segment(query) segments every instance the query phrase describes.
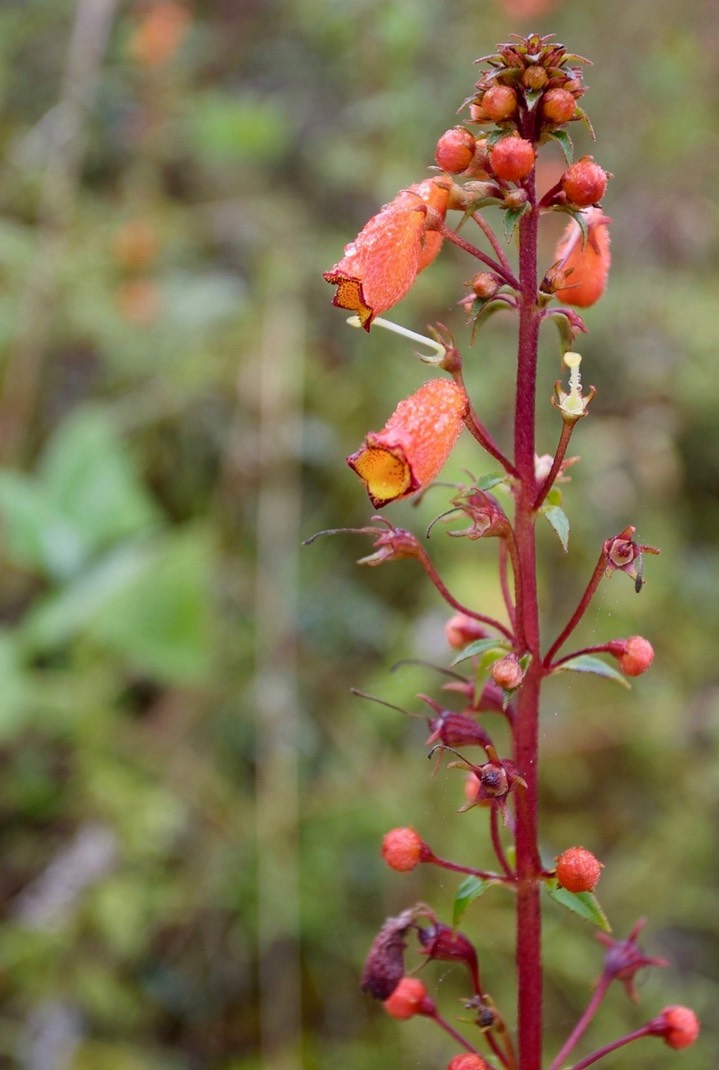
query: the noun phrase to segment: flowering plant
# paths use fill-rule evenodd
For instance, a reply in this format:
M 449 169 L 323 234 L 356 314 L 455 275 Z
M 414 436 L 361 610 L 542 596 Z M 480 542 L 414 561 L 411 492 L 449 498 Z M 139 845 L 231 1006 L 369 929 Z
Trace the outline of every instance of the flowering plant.
M 594 570 L 568 622 L 548 644 L 541 639 L 535 540 L 536 520 L 546 517 L 567 550 L 569 527 L 559 485 L 573 460 L 566 455 L 576 424 L 587 415 L 596 390 L 582 388 L 577 339 L 587 329 L 576 309 L 592 306 L 604 292 L 610 265 L 608 218 L 601 205 L 610 175 L 589 155 L 574 161 L 569 124 L 591 125 L 580 103 L 585 92 L 581 59 L 552 38 L 534 35 L 514 38 L 481 60 L 483 72 L 466 104 L 467 124 L 449 129 L 438 141 L 435 159 L 440 173 L 404 190 L 371 219 L 324 278 L 337 287 L 333 303 L 353 313 L 358 326 L 391 326 L 380 317 L 401 299 L 447 241 L 458 246 L 481 265 L 461 301 L 474 335 L 491 313 L 502 309 L 517 318 L 518 334 L 513 449 L 505 452 L 479 417 L 466 390 L 460 353 L 446 327 L 435 327 L 425 361 L 440 373 L 397 406 L 382 431 L 371 433 L 347 462 L 364 483 L 375 510 L 425 489 L 438 475 L 464 426 L 502 471 L 458 487 L 443 518 L 464 522 L 450 536 L 497 540 L 499 582 L 507 618 L 501 621 L 460 602 L 443 583 L 426 549 L 415 535 L 380 516 L 358 532 L 374 538 L 373 552 L 360 561 L 371 566 L 402 558 L 416 559 L 454 614 L 447 626 L 448 641 L 458 652 L 453 664 L 464 666 L 446 687 L 462 702 L 458 711 L 425 694 L 432 752 L 452 754 L 451 765 L 467 772 L 465 811 L 476 807 L 486 818 L 497 867 L 489 871 L 439 857 L 412 826 L 395 827 L 383 838 L 382 855 L 388 866 L 402 873 L 424 863 L 462 874 L 451 925 L 441 921 L 430 907 L 420 903 L 385 921 L 367 956 L 361 984 L 395 1019 L 426 1016 L 448 1033 L 463 1052 L 450 1060 L 449 1070 L 531 1070 L 590 1067 L 614 1050 L 646 1036 L 659 1036 L 673 1049 L 693 1044 L 700 1027 L 691 1009 L 672 1005 L 630 1032 L 578 1058 L 574 1054 L 613 980 L 621 981 L 632 999 L 637 970 L 668 964 L 638 947 L 639 922 L 626 939 L 615 939 L 595 893 L 603 865 L 584 846 L 569 846 L 550 864 L 541 859 L 538 840 L 538 733 L 541 689 L 548 676 L 569 672 L 592 673 L 622 682 L 646 672 L 654 657 L 650 641 L 636 635 L 563 652 L 602 581 L 618 570 L 627 574 L 639 593 L 644 583 L 644 558 L 659 551 L 636 540 L 633 525 L 603 541 Z M 597 926 L 606 951 L 603 970 L 585 1009 L 556 1054 L 543 1063 L 541 916 L 542 893 Z M 516 910 L 517 1028 L 509 1025 L 508 1011 L 495 1005 L 473 941 L 456 927 L 468 905 L 494 886 L 513 893 Z M 475 1032 L 470 1039 L 443 1016 L 422 980 L 406 975 L 405 952 L 410 939 L 425 958 L 465 965 L 469 984 L 466 1003 Z M 554 455 L 537 458 L 535 447 L 537 356 L 540 327 L 549 320 L 557 325 L 568 382 L 558 381 L 552 400 L 561 422 Z M 568 220 L 552 261 L 539 273 L 538 228 L 543 214 L 562 213 Z M 565 155 L 566 169 L 552 188 L 539 193 L 536 180 L 537 153 L 554 141 Z M 517 267 L 481 211 L 490 204 L 503 211 L 505 240 L 517 239 Z M 504 718 L 511 736 L 511 756 L 501 757 L 488 726 L 491 716 Z M 446 223 L 449 212 L 478 227 L 485 246 L 473 244 Z M 481 761 L 466 756 L 473 747 L 484 753 Z M 506 511 L 501 501 L 502 490 L 512 504 Z

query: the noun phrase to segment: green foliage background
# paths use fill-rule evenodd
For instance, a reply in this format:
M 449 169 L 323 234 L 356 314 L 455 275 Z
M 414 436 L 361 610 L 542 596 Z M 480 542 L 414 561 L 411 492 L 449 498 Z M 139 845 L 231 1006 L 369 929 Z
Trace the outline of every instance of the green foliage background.
M 353 566 L 367 544 L 351 536 L 298 545 L 319 528 L 365 524 L 371 512 L 343 459 L 426 374 L 399 340 L 347 330 L 320 276 L 377 206 L 426 173 L 435 142 L 476 80 L 472 61 L 514 31 L 554 31 L 572 49 L 593 59 L 586 102 L 600 141 L 577 140 L 615 175 L 605 204 L 614 221 L 614 266 L 606 299 L 589 312 L 583 371 L 600 393 L 573 444 L 582 457 L 565 494 L 573 531 L 567 559 L 549 528 L 542 535 L 545 633 L 550 636 L 574 605 L 604 538 L 635 522 L 644 541 L 661 546 L 640 599 L 621 575 L 605 585 L 578 638 L 587 642 L 640 633 L 656 644 L 656 666 L 627 694 L 605 681 L 561 680 L 547 688 L 543 730 L 543 846 L 548 862 L 566 845 L 583 842 L 606 863 L 599 896 L 619 936 L 646 914 L 645 947 L 674 964 L 645 978 L 637 1009 L 617 986 L 586 1043 L 606 1041 L 674 1002 L 692 1003 L 705 1021 L 702 1042 L 679 1056 L 648 1039 L 606 1066 L 708 1068 L 719 1062 L 717 904 L 719 455 L 716 361 L 719 8 L 711 0 L 562 3 L 528 23 L 500 5 L 399 0 L 217 0 L 195 5 L 178 47 L 162 62 L 143 61 L 137 45 L 150 4 L 92 0 L 5 0 L 0 9 L 0 350 L 0 507 L 3 567 L 0 582 L 0 1064 L 32 1070 L 227 1070 L 444 1066 L 452 1051 L 421 1021 L 398 1027 L 356 991 L 366 947 L 385 915 L 424 898 L 448 919 L 456 882 L 432 873 L 388 874 L 378 858 L 379 837 L 391 825 L 413 823 L 440 854 L 469 862 L 486 857 L 482 813 L 454 814 L 463 794 L 456 771 L 429 777 L 421 724 L 348 695 L 354 685 L 418 711 L 415 692 L 439 688 L 441 679 L 422 666 L 389 667 L 403 657 L 447 663 L 443 607 L 410 562 L 370 571 Z M 548 1050 L 555 1050 L 588 997 L 602 959 L 588 925 L 546 904 Z M 512 326 L 498 317 L 465 356 L 480 415 L 506 441 L 512 360 Z M 462 924 L 476 940 L 489 989 L 511 1019 L 511 905 L 495 890 L 471 906 Z M 414 328 L 441 318 L 462 338 L 458 285 L 473 269 L 450 249 L 399 308 L 397 318 Z M 450 544 L 436 528 L 431 544 L 450 587 L 464 600 L 498 611 L 491 547 Z M 418 508 L 394 506 L 393 518 L 419 532 L 442 506 L 437 490 Z M 463 990 L 459 970 L 430 968 L 450 1017 Z M 546 335 L 541 394 L 548 397 L 558 372 L 556 338 Z M 447 479 L 483 465 L 465 442 L 447 470 Z M 558 423 L 548 404 L 541 417 L 543 449 L 553 449 Z

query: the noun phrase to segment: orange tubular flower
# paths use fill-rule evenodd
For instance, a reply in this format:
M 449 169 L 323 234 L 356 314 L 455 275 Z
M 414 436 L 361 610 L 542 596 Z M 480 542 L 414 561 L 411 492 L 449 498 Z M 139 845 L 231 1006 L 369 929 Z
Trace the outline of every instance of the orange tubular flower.
M 376 508 L 406 497 L 424 487 L 436 477 L 446 461 L 461 431 L 468 409 L 465 392 L 452 380 L 436 378 L 425 384 L 414 394 L 400 402 L 382 431 L 368 434 L 361 449 L 347 458 L 347 463 L 364 482 L 372 504 Z
M 369 331 L 373 318 L 395 305 L 411 288 L 418 273 L 432 262 L 440 250 L 443 237 L 435 230 L 427 229 L 434 223 L 430 215 L 445 217 L 449 195 L 446 181 L 429 179 L 401 192 L 367 223 L 355 240 L 345 247 L 343 259 L 322 277 L 338 287 L 332 304 L 356 313 L 365 329 Z
M 559 265 L 559 276 L 563 284 L 553 292 L 561 302 L 578 307 L 590 307 L 601 297 L 604 291 L 611 262 L 608 225 L 610 221 L 599 208 L 588 208 L 583 212 L 588 228 L 587 240 L 583 246 L 580 227 L 574 220 L 570 220 L 557 246 L 555 255 Z

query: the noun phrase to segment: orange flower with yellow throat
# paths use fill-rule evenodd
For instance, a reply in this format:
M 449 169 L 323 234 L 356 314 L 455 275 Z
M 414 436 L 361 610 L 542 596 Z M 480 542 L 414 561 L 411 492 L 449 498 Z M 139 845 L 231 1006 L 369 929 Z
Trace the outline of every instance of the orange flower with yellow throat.
M 468 402 L 465 392 L 453 380 L 437 378 L 424 384 L 417 392 L 400 402 L 382 430 L 367 435 L 361 448 L 347 458 L 347 462 L 364 483 L 373 506 L 378 509 L 391 502 L 405 498 L 426 486 L 439 474 L 458 438 L 468 411 Z
M 332 303 L 357 314 L 362 326 L 369 331 L 373 319 L 397 304 L 412 286 L 418 274 L 434 260 L 442 244 L 442 236 L 434 227 L 445 218 L 449 196 L 446 179 L 428 179 L 401 192 L 367 223 L 355 240 L 345 247 L 343 259 L 322 277 L 338 288 Z

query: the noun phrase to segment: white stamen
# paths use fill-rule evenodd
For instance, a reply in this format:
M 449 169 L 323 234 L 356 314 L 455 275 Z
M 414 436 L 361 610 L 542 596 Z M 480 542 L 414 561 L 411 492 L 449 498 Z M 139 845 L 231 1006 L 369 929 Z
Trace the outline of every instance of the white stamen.
M 384 318 L 376 317 L 372 322 L 372 326 L 379 326 L 394 332 L 426 347 L 431 351 L 431 355 L 415 354 L 424 362 L 430 364 L 440 364 L 444 359 L 447 353 L 446 348 L 443 344 L 429 337 L 410 330 Z M 347 319 L 347 323 L 354 327 L 361 327 L 362 324 L 358 316 L 354 315 Z

